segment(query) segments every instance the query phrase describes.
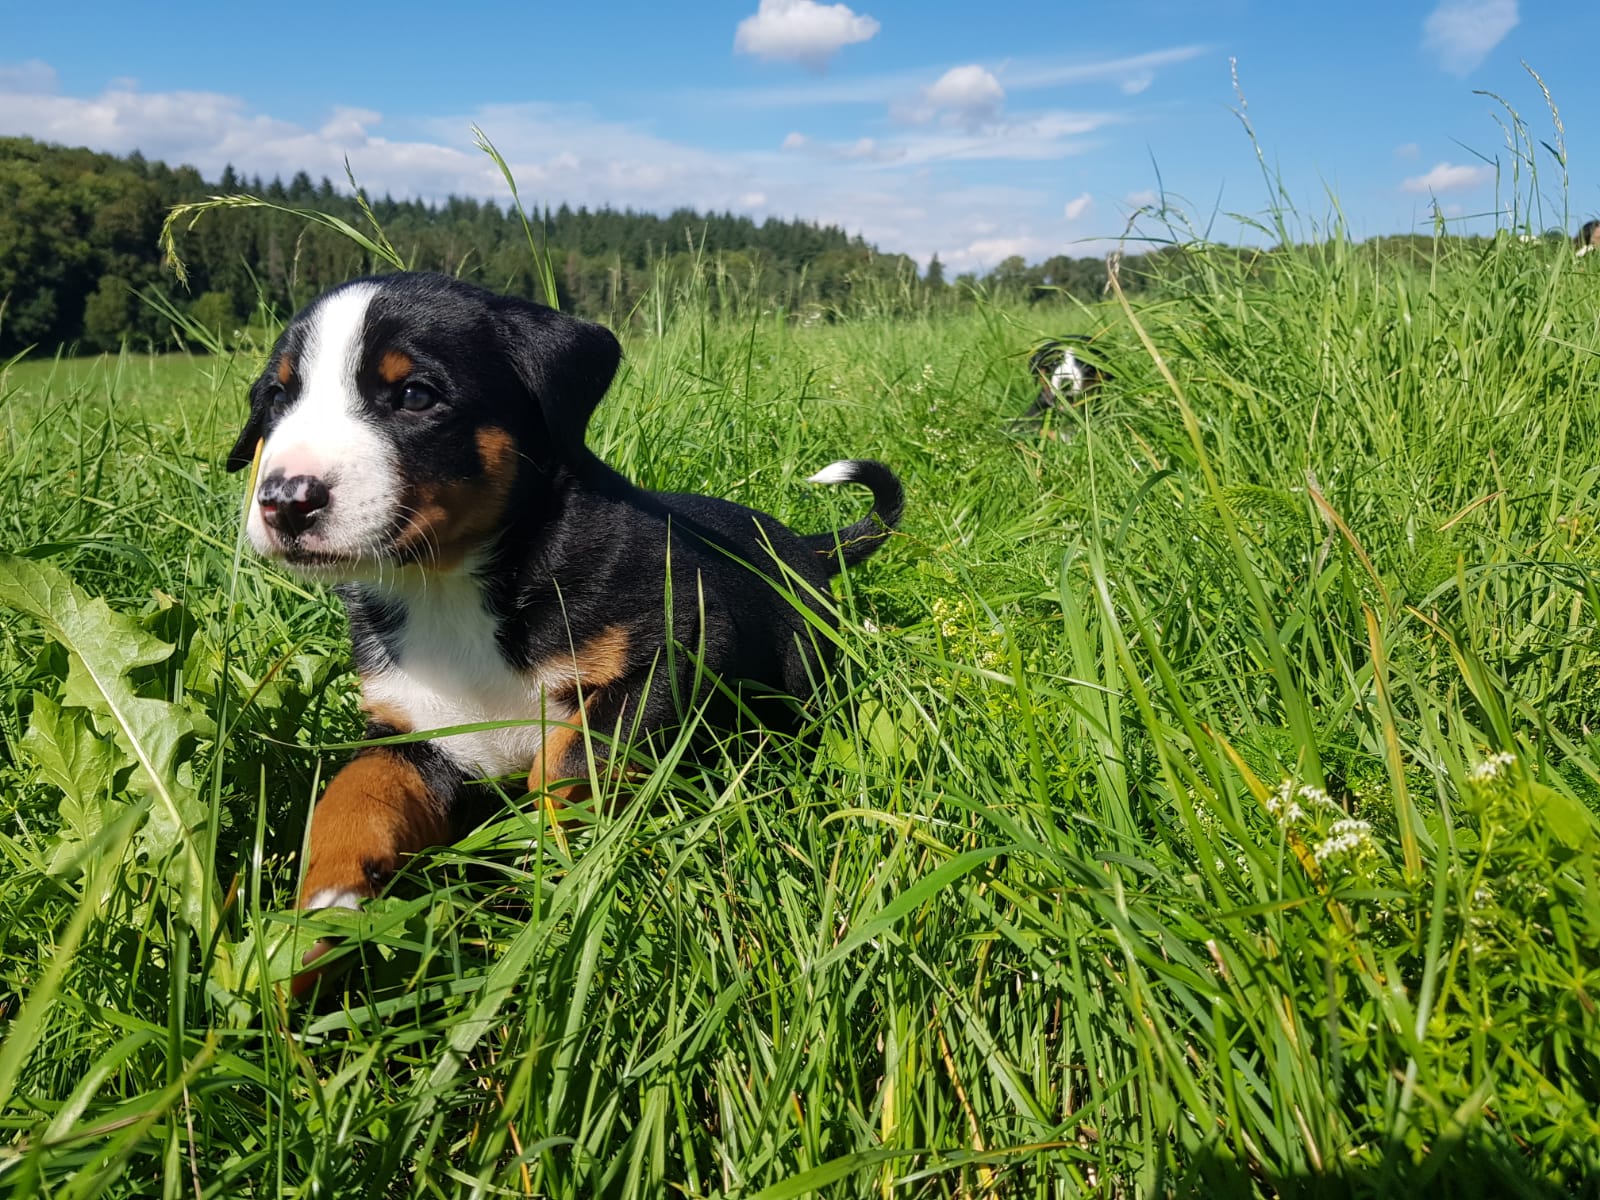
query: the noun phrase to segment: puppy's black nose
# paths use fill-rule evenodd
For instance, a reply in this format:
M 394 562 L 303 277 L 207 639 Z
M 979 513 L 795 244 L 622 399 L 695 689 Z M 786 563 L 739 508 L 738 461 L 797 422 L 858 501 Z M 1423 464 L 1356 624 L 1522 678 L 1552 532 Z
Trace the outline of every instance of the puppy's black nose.
M 268 526 L 287 536 L 294 537 L 304 533 L 330 501 L 330 491 L 325 481 L 317 476 L 303 475 L 286 478 L 280 473 L 274 473 L 263 480 L 258 489 L 257 499 L 263 519 Z

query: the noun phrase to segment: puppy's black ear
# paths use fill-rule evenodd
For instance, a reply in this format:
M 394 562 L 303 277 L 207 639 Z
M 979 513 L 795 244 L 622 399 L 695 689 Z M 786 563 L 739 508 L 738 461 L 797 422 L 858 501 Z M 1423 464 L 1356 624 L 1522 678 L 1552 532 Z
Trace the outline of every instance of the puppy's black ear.
M 612 382 L 621 358 L 621 347 L 609 329 L 529 301 L 503 296 L 494 313 L 502 348 L 518 378 L 538 406 L 556 449 L 561 453 L 575 453 L 582 448 L 588 421 Z
M 266 432 L 265 426 L 270 406 L 269 393 L 269 375 L 263 375 L 252 386 L 250 393 L 250 409 L 246 424 L 226 460 L 226 467 L 229 472 L 235 472 L 250 465 L 254 457 L 257 445 Z

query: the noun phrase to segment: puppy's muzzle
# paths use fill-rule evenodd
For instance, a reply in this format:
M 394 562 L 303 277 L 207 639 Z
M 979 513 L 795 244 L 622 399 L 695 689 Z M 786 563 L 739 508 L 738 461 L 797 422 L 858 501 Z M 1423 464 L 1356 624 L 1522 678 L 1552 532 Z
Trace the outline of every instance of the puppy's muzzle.
M 263 520 L 268 527 L 286 538 L 297 538 L 309 530 L 327 509 L 331 498 L 331 492 L 326 481 L 314 475 L 285 476 L 282 472 L 276 472 L 264 478 L 258 489 L 257 500 Z

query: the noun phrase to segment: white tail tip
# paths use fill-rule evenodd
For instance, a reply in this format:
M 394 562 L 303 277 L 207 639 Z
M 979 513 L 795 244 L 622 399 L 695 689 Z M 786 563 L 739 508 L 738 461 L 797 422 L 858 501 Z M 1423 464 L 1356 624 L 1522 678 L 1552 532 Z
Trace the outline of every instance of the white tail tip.
M 809 477 L 808 482 L 823 484 L 834 484 L 852 482 L 857 478 L 856 471 L 856 464 L 848 460 L 840 460 L 831 464 Z

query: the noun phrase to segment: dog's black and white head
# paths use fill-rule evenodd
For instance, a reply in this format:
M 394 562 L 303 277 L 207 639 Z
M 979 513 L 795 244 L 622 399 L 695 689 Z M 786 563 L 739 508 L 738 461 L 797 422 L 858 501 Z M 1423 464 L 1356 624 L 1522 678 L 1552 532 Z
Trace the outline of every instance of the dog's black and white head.
M 313 577 L 337 580 L 370 579 L 395 565 L 452 567 L 492 536 L 512 501 L 583 460 L 586 423 L 616 374 L 621 350 L 610 331 L 536 304 L 437 275 L 404 273 L 357 280 L 328 292 L 295 316 L 277 342 L 266 369 L 251 389 L 249 418 L 226 463 L 230 471 L 249 466 L 259 441 L 264 443 L 247 519 L 247 533 L 258 551 Z
M 1075 352 L 1088 344 L 1088 338 L 1067 337 L 1048 340 L 1033 352 L 1029 361 L 1030 371 L 1039 380 L 1041 387 L 1041 400 L 1049 399 L 1058 402 L 1073 403 L 1109 376 Z

